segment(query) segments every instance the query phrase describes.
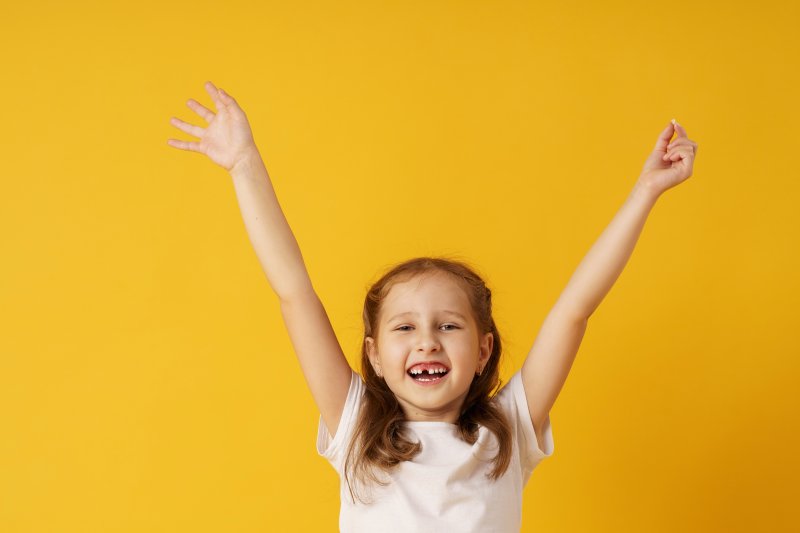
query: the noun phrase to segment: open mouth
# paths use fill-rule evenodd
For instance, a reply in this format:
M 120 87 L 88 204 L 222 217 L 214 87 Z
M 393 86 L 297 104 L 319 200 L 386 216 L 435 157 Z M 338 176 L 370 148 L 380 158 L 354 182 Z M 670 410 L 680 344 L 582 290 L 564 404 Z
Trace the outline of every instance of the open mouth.
M 449 369 L 439 365 L 434 366 L 422 365 L 418 365 L 408 370 L 408 375 L 415 381 L 419 383 L 432 384 L 440 381 L 449 373 Z

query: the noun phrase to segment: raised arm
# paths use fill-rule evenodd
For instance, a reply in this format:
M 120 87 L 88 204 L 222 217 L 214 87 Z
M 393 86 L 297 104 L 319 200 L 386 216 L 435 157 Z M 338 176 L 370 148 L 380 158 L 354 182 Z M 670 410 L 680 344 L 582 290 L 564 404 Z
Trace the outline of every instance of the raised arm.
M 203 153 L 228 171 L 231 175 L 248 235 L 268 280 L 279 299 L 284 321 L 304 375 L 324 422 L 331 434 L 335 434 L 344 405 L 351 379 L 351 371 L 322 304 L 313 287 L 296 240 L 280 207 L 265 166 L 253 139 L 251 130 L 244 111 L 231 96 L 207 81 L 205 86 L 217 109 L 216 114 L 192 99 L 186 104 L 208 123 L 208 128 L 197 127 L 174 118 L 170 122 L 183 131 L 201 139 L 198 143 L 169 139 L 168 144 L 177 148 Z
M 688 138 L 684 129 L 673 121 L 661 133 L 651 154 L 645 163 L 642 173 L 626 201 L 579 265 L 554 306 L 545 319 L 522 368 L 522 376 L 533 424 L 540 441 L 542 427 L 568 375 L 587 327 L 588 320 L 618 278 L 630 257 L 648 216 L 657 200 L 664 191 L 686 180 L 691 174 L 697 144 Z M 673 133 L 677 133 L 676 139 L 670 144 Z

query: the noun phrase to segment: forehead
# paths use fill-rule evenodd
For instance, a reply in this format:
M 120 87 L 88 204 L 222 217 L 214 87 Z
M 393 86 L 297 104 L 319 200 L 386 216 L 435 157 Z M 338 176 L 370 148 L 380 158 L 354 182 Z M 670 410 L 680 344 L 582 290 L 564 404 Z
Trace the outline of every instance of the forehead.
M 435 273 L 416 276 L 410 279 L 395 283 L 391 288 L 383 301 L 382 308 L 385 316 L 394 316 L 394 314 L 409 311 L 413 311 L 418 307 L 423 306 L 427 309 L 438 310 L 451 310 L 464 313 L 471 309 L 471 304 L 463 286 L 449 274 Z

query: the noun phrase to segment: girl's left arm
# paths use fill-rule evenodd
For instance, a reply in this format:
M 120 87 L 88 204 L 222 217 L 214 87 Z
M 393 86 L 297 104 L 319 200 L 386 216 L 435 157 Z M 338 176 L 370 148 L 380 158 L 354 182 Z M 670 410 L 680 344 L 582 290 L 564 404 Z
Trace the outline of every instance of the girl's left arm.
M 661 133 L 653 151 L 645 163 L 642 173 L 624 204 L 581 262 L 554 306 L 545 319 L 521 370 L 526 395 L 533 424 L 540 441 L 542 428 L 570 370 L 587 327 L 588 320 L 618 278 L 631 255 L 648 215 L 662 193 L 687 179 L 691 175 L 697 144 L 688 138 L 684 129 L 673 120 Z M 677 138 L 669 142 L 674 132 Z

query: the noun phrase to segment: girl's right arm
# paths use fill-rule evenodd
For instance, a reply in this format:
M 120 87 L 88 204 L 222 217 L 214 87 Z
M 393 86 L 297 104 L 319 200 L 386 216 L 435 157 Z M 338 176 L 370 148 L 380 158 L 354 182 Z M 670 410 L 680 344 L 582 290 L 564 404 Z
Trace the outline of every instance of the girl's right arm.
M 204 153 L 231 174 L 243 218 L 249 237 L 269 282 L 279 299 L 284 321 L 305 378 L 330 434 L 335 435 L 349 388 L 352 371 L 346 359 L 322 304 L 313 288 L 298 245 L 280 207 L 265 166 L 253 139 L 249 124 L 243 111 L 232 97 L 207 82 L 206 87 L 217 109 L 216 114 L 192 99 L 187 104 L 210 124 L 204 129 L 173 118 L 172 123 L 183 131 L 200 138 L 200 142 L 188 142 L 169 139 L 168 144 L 177 148 Z

